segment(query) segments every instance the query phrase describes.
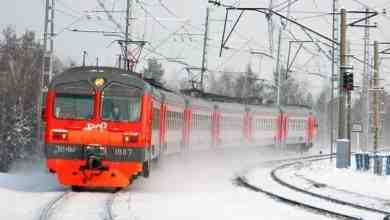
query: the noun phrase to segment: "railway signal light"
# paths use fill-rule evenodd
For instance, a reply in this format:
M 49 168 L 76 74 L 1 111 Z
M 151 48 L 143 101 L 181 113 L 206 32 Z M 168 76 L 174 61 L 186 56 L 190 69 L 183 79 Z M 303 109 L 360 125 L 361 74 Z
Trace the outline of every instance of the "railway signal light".
M 342 84 L 342 88 L 347 91 L 352 91 L 354 87 L 353 72 L 352 73 L 353 67 L 351 66 L 344 66 L 340 67 L 345 71 L 343 71 Z
M 348 91 L 352 91 L 354 86 L 353 79 L 353 73 L 345 73 L 343 77 L 343 88 Z

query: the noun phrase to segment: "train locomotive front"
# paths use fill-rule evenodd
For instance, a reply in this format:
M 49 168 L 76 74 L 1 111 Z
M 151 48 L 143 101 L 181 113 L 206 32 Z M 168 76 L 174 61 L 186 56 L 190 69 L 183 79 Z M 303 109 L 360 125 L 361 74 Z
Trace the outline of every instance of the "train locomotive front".
M 150 86 L 138 77 L 127 73 L 120 69 L 112 68 L 81 67 L 68 70 L 53 79 L 48 90 L 44 115 L 46 123 L 45 134 L 45 153 L 47 157 L 47 166 L 50 172 L 56 173 L 60 184 L 77 187 L 127 187 L 135 177 L 141 175 L 148 178 L 151 155 L 150 151 L 151 141 L 151 132 L 150 124 L 152 112 L 152 99 Z

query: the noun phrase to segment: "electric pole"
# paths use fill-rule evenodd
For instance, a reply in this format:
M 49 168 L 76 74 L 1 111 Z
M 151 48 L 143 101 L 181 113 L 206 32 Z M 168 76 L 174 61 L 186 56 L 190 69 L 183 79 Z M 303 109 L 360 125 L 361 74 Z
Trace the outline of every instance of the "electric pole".
M 124 50 L 124 54 L 125 70 L 128 71 L 129 69 L 129 62 L 128 53 L 129 35 L 129 28 L 131 16 L 131 14 L 132 0 L 127 0 L 126 9 L 126 20 L 125 35 Z
M 351 117 L 352 111 L 352 106 L 351 101 L 352 103 L 351 91 L 349 88 L 346 92 L 347 98 L 347 112 L 346 110 L 347 118 L 347 138 L 349 141 L 349 147 L 347 148 L 351 149 L 351 143 L 352 141 L 351 136 L 351 132 L 352 124 L 351 126 L 352 115 Z M 349 70 L 347 71 L 352 71 L 353 67 L 350 64 L 350 57 L 348 56 L 347 65 Z M 348 40 L 348 55 L 350 55 L 351 53 L 350 43 Z M 344 73 L 345 74 L 346 74 L 345 70 Z M 349 73 L 347 74 L 351 74 L 353 73 Z M 353 90 L 353 86 L 352 84 L 352 88 Z M 346 83 L 345 81 L 344 84 Z
M 336 46 L 335 41 L 338 41 L 337 32 L 337 20 L 336 13 L 337 9 L 336 8 L 337 4 L 337 0 L 333 0 L 332 15 L 332 41 L 333 39 L 332 46 L 332 56 L 331 77 L 331 92 L 330 113 L 330 154 L 332 155 L 334 151 L 333 152 L 334 138 L 334 84 L 336 77 L 335 71 L 337 66 L 336 61 L 336 55 L 335 50 L 336 52 Z M 332 160 L 332 157 L 330 157 L 330 160 Z
M 373 110 L 374 108 L 372 121 L 373 123 L 373 134 L 374 132 L 373 139 L 374 143 L 373 146 L 374 154 L 376 155 L 378 147 L 379 137 L 379 124 L 380 120 L 379 116 L 380 112 L 379 105 L 379 88 L 379 61 L 378 42 L 374 40 L 374 66 L 373 85 L 372 89 L 373 93 Z
M 280 59 L 281 43 L 282 27 L 279 28 L 278 38 L 278 42 L 277 59 L 276 63 L 277 79 L 278 77 L 277 84 L 277 104 L 280 108 L 281 104 L 281 97 L 282 75 L 280 65 Z
M 50 12 L 51 10 L 50 27 L 50 60 L 50 64 L 52 61 L 52 57 L 54 50 L 54 16 L 55 0 L 51 0 L 51 7 Z M 52 77 L 52 68 L 49 73 L 49 82 L 51 81 Z M 52 67 L 52 65 L 49 66 Z
M 41 88 L 39 89 L 46 91 L 48 85 L 51 80 L 53 75 L 52 68 L 52 57 L 54 50 L 54 6 L 55 0 L 46 0 L 45 16 L 44 27 L 43 51 L 42 69 L 41 84 Z M 48 52 L 48 40 L 50 41 L 49 50 Z M 50 23 L 50 28 L 49 26 Z
M 341 9 L 340 31 L 340 56 L 339 54 L 340 61 L 339 94 L 339 104 L 338 102 L 339 110 L 339 115 L 338 122 L 339 120 L 338 131 L 338 139 L 345 139 L 346 137 L 346 132 L 345 119 L 346 121 L 345 112 L 345 99 L 346 91 L 343 87 L 343 78 L 345 74 L 346 66 L 346 31 L 347 27 L 346 18 L 346 11 L 345 9 Z
M 204 92 L 204 84 L 203 79 L 204 81 L 204 76 L 207 66 L 207 47 L 208 35 L 209 17 L 209 7 L 207 7 L 206 12 L 205 30 L 204 34 L 203 47 L 202 62 L 201 71 L 200 88 L 201 91 Z
M 368 69 L 370 61 L 369 56 L 369 48 L 368 46 L 370 37 L 369 34 L 369 19 L 365 19 L 364 40 L 364 53 L 363 74 L 363 78 L 361 98 L 362 102 L 361 109 L 362 126 L 363 134 L 361 140 L 361 144 L 360 148 L 363 150 L 367 150 L 368 148 L 369 128 L 370 130 L 369 121 L 369 94 L 368 90 L 369 86 L 369 71 Z M 369 10 L 367 7 L 366 12 L 367 14 Z
M 273 57 L 274 55 L 274 26 L 272 17 L 272 13 L 271 11 L 273 8 L 274 7 L 273 0 L 270 0 L 269 3 L 269 8 L 270 12 L 268 13 L 266 17 L 268 22 L 268 35 L 270 53 Z
M 39 81 L 39 85 L 37 98 L 36 117 L 37 124 L 36 141 L 36 145 L 39 149 L 43 149 L 42 143 L 41 141 L 43 133 L 41 123 L 42 125 L 42 112 L 45 95 L 44 95 L 47 91 L 48 85 L 52 78 L 52 73 L 53 69 L 52 64 L 52 57 L 54 49 L 54 4 L 55 0 L 46 0 L 45 3 L 44 33 L 43 38 L 43 45 L 42 66 L 41 73 L 38 80 Z M 48 52 L 48 40 L 50 40 L 50 48 Z M 50 32 L 49 29 L 49 23 L 50 25 Z

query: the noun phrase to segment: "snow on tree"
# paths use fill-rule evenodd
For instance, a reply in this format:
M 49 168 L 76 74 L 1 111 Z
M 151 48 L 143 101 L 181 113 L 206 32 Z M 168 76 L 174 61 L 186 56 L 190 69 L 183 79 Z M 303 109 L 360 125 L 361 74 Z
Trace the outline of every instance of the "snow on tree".
M 24 159 L 30 159 L 35 156 L 41 151 L 34 146 L 36 126 L 36 103 L 39 92 L 39 77 L 41 69 L 43 51 L 34 32 L 27 31 L 19 37 L 13 28 L 8 27 L 4 29 L 0 38 L 0 135 L 0 171 L 6 171 L 13 161 Z M 62 67 L 59 60 L 55 58 L 55 73 L 60 72 Z

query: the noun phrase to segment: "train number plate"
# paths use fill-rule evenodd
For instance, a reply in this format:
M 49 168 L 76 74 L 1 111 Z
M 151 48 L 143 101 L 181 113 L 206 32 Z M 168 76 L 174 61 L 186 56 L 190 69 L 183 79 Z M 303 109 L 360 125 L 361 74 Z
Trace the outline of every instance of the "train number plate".
M 117 148 L 113 150 L 114 155 L 117 156 L 125 156 L 127 157 L 132 155 L 133 151 L 133 149 L 125 148 Z

